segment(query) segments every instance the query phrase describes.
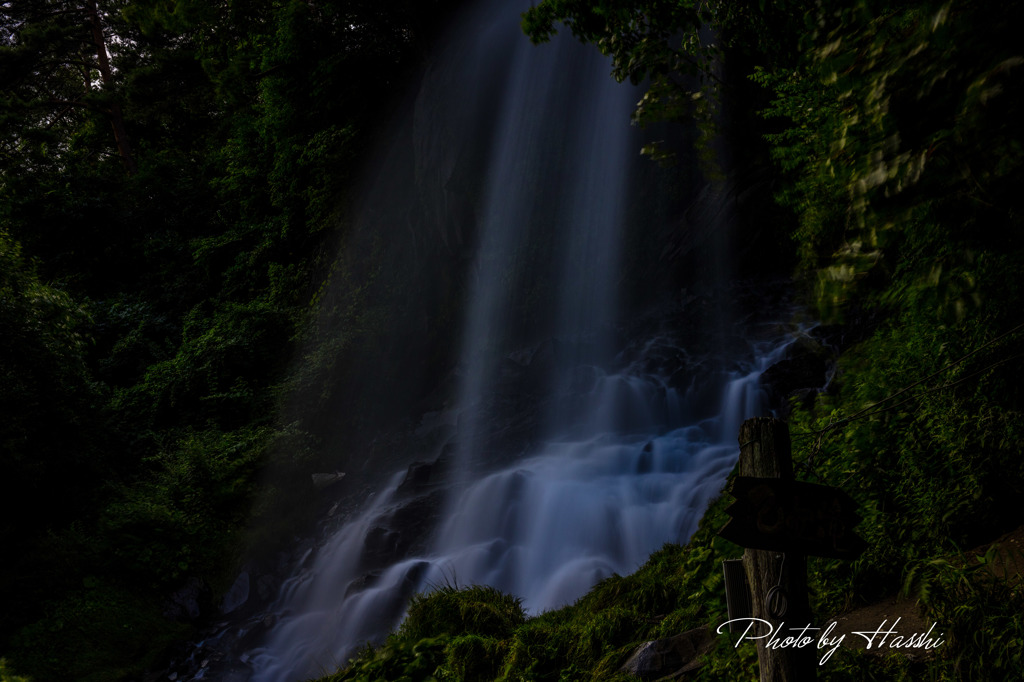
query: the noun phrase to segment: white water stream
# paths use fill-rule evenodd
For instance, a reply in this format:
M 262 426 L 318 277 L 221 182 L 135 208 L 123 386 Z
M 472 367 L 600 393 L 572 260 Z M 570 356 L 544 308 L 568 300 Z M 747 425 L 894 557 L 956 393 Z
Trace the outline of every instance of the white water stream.
M 764 413 L 764 397 L 758 380 L 761 372 L 779 359 L 786 345 L 766 342 L 753 350 L 747 367 L 723 375 L 719 415 L 687 425 L 693 397 L 667 387 L 657 378 L 630 370 L 599 378 L 593 390 L 584 397 L 574 438 L 547 441 L 532 455 L 455 490 L 457 495 L 428 552 L 393 563 L 365 589 L 354 588 L 363 577 L 360 555 L 375 521 L 391 506 L 405 472 L 396 475 L 368 509 L 344 527 L 321 549 L 309 568 L 287 582 L 273 610 L 282 616 L 266 645 L 253 652 L 254 680 L 292 680 L 334 669 L 365 641 L 377 639 L 398 624 L 410 592 L 445 584 L 487 584 L 521 597 L 527 610 L 536 613 L 572 602 L 605 576 L 631 573 L 666 542 L 683 542 L 692 534 L 708 502 L 718 493 L 738 454 L 736 435 L 743 418 Z M 634 416 L 627 431 L 615 428 L 621 415 Z

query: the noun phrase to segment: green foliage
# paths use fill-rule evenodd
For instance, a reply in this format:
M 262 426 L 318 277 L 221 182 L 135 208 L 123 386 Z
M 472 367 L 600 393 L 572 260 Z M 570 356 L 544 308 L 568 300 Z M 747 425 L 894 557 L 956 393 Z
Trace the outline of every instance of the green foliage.
M 706 119 L 712 111 L 705 106 L 708 97 L 717 97 L 718 63 L 727 51 L 738 48 L 754 51 L 772 39 L 768 29 L 777 26 L 789 9 L 784 2 L 767 9 L 765 3 L 739 2 L 677 2 L 670 0 L 632 0 L 628 2 L 583 2 L 579 0 L 544 0 L 523 13 L 523 30 L 536 42 L 546 41 L 557 31 L 555 23 L 562 23 L 581 41 L 594 44 L 604 54 L 612 57 L 612 74 L 617 80 L 648 84 L 647 91 L 638 106 L 633 119 L 642 124 L 662 120 L 676 120 L 696 112 Z
M 712 682 L 716 680 L 752 680 L 759 679 L 757 663 L 756 647 L 747 645 L 735 646 L 731 636 L 719 636 L 714 648 L 706 657 L 706 664 L 696 672 L 696 679 Z M 718 623 L 711 623 L 713 628 L 717 627 L 724 619 Z
M 115 83 L 111 82 L 109 69 L 104 69 L 95 42 L 89 3 L 61 0 L 24 0 L 4 7 L 2 28 L 4 39 L 0 48 L 0 71 L 3 75 L 0 103 L 0 143 L 5 164 L 31 172 L 43 167 L 52 172 L 69 163 L 104 164 L 104 154 L 117 153 L 110 126 L 118 103 Z M 116 15 L 107 15 L 97 20 L 116 21 Z
M 572 0 L 545 0 L 523 14 L 523 29 L 536 42 L 547 41 L 556 31 L 554 24 L 560 22 L 566 25 L 577 39 L 593 43 L 605 54 L 613 57 L 613 76 L 620 81 L 628 79 L 635 84 L 653 78 L 648 93 L 638 106 L 637 120 L 664 120 L 668 112 L 686 111 L 688 103 L 695 100 L 694 93 L 681 83 L 680 75 L 711 77 L 710 61 L 719 53 L 713 42 L 704 44 L 699 33 L 703 20 L 698 4 L 689 2 L 609 2 L 589 3 Z
M 489 638 L 506 639 L 525 619 L 520 600 L 487 586 L 476 586 L 460 589 L 456 586 L 444 586 L 432 592 L 416 595 L 410 604 L 408 614 L 398 633 L 401 637 L 412 640 L 421 639 L 439 634 L 455 636 L 470 633 Z
M 755 72 L 755 79 L 773 92 L 775 99 L 763 114 L 790 121 L 782 131 L 768 136 L 781 168 L 796 176 L 779 197 L 799 214 L 800 226 L 793 234 L 799 242 L 805 268 L 821 270 L 816 298 L 824 315 L 834 315 L 859 297 L 892 305 L 894 295 L 905 296 L 908 290 L 934 288 L 942 295 L 943 316 L 963 317 L 982 297 L 975 259 L 979 251 L 1020 252 L 1018 232 L 1019 196 L 1006 191 L 1021 175 L 1020 142 L 1010 123 L 1021 116 L 1021 92 L 1009 79 L 1020 64 L 1012 19 L 994 15 L 981 3 L 950 5 L 919 4 L 877 8 L 868 3 L 830 3 L 821 6 L 818 31 L 793 69 Z
M 231 539 L 248 519 L 247 501 L 251 498 L 254 485 L 254 465 L 259 461 L 270 430 L 250 428 L 226 433 L 213 431 L 186 434 L 167 451 L 154 456 L 149 462 L 156 470 L 151 478 L 125 488 L 104 511 L 99 525 L 104 537 L 116 538 L 117 544 L 107 549 L 116 569 L 148 576 L 153 583 L 173 585 L 196 573 L 213 574 L 231 545 Z
M 105 458 L 95 445 L 96 431 L 92 421 L 98 416 L 95 404 L 101 394 L 93 382 L 85 360 L 89 344 L 89 317 L 84 307 L 65 292 L 43 283 L 19 244 L 0 228 L 0 384 L 0 411 L 4 416 L 0 424 L 0 541 L 8 550 L 0 567 L 0 594 L 7 615 L 0 629 L 0 638 L 10 635 L 9 628 L 31 611 L 31 602 L 46 590 L 32 579 L 40 559 L 25 546 L 39 540 L 49 525 L 66 523 L 63 504 L 87 504 L 101 474 Z
M 1009 272 L 1017 271 L 1013 254 L 988 255 L 983 280 L 1000 293 L 986 296 L 968 319 L 938 325 L 936 312 L 944 308 L 942 292 L 935 287 L 919 288 L 900 278 L 914 278 L 913 270 L 896 271 L 895 284 L 904 283 L 903 295 L 890 301 L 901 306 L 867 339 L 844 354 L 830 395 L 820 397 L 811 411 L 797 410 L 792 418 L 796 454 L 805 457 L 817 480 L 842 487 L 859 501 L 863 521 L 856 530 L 869 544 L 863 556 L 852 562 L 818 559 L 810 563 L 810 580 L 819 613 L 835 613 L 891 595 L 905 581 L 941 631 L 960 634 L 926 664 L 933 679 L 964 679 L 985 669 L 1003 671 L 993 676 L 1011 678 L 1020 665 L 1013 655 L 1024 623 L 1016 606 L 1019 590 L 975 565 L 966 570 L 956 569 L 947 558 L 961 547 L 978 545 L 1024 521 L 1015 500 L 1024 475 L 1016 445 L 1024 425 L 1020 390 L 1013 378 L 1019 374 L 1021 332 L 1003 333 L 1016 316 L 1005 306 L 1019 294 Z M 840 679 L 859 679 L 868 673 L 887 679 L 911 678 L 922 673 L 909 664 L 885 666 L 846 656 L 831 668 Z
M 803 267 L 816 269 L 828 265 L 833 253 L 842 246 L 845 233 L 845 197 L 842 186 L 831 174 L 821 172 L 815 163 L 830 152 L 832 143 L 829 134 L 838 124 L 842 111 L 835 88 L 821 83 L 814 77 L 798 71 L 770 71 L 757 67 L 750 78 L 776 95 L 774 101 L 760 113 L 766 118 L 787 120 L 787 124 L 780 132 L 764 134 L 771 146 L 770 154 L 789 180 L 781 185 L 776 197 L 778 202 L 793 209 L 800 221 L 792 236 L 797 246 Z
M 397 682 L 433 682 L 442 679 L 434 675 L 445 660 L 445 650 L 450 638 L 443 635 L 438 637 L 411 641 L 399 638 L 391 638 L 387 647 L 376 650 L 369 647 L 353 660 L 346 669 L 324 678 L 324 682 L 373 682 L 381 680 L 393 680 Z
M 0 658 L 0 682 L 31 682 L 30 678 L 22 676 L 16 675 L 9 669 L 6 659 Z
M 996 679 L 1013 679 L 1024 674 L 1022 647 L 1024 640 L 1024 619 L 1021 615 L 1024 604 L 1024 593 L 1000 574 L 999 550 L 1020 551 L 994 545 L 984 555 L 972 556 L 960 555 L 955 563 L 945 558 L 913 563 L 908 569 L 905 581 L 906 590 L 915 595 L 926 608 L 928 615 L 936 622 L 938 631 L 947 641 L 949 654 L 943 658 L 938 667 L 944 679 L 969 679 L 981 677 Z
M 777 196 L 798 214 L 797 238 L 805 270 L 818 278 L 812 298 L 823 314 L 863 324 L 870 309 L 878 326 L 856 347 L 845 352 L 829 395 L 820 397 L 811 411 L 796 410 L 793 429 L 813 434 L 795 441 L 823 482 L 842 486 L 859 500 L 864 520 L 857 531 L 868 541 L 868 551 L 855 562 L 815 560 L 810 569 L 820 611 L 835 612 L 893 593 L 908 570 L 920 590 L 916 593 L 941 625 L 962 635 L 927 668 L 935 679 L 963 679 L 973 675 L 1014 677 L 1020 615 L 1002 615 L 995 602 L 1015 603 L 1012 588 L 976 570 L 954 580 L 946 557 L 957 548 L 980 543 L 1023 520 L 1013 501 L 1024 477 L 1014 446 L 1024 424 L 1020 391 L 1011 378 L 1019 374 L 1020 332 L 1000 336 L 1019 323 L 1021 255 L 1019 194 L 1007 193 L 1005 182 L 1021 173 L 1019 134 L 1007 126 L 1020 116 L 1020 87 L 1005 81 L 1017 66 L 1015 36 L 983 3 L 890 6 L 823 4 L 818 27 L 795 69 L 760 71 L 753 77 L 775 97 L 763 114 L 784 127 L 768 136 L 776 160 L 789 179 Z M 906 665 L 889 668 L 846 656 L 833 670 L 840 679 L 913 677 Z M 944 606 L 928 605 L 936 583 L 945 584 Z M 989 647 L 976 632 L 1010 632 Z M 991 87 L 986 105 L 978 93 Z
M 15 667 L 39 680 L 137 675 L 164 645 L 163 629 L 176 632 L 154 605 L 188 578 L 219 586 L 238 558 L 244 533 L 276 548 L 317 502 L 284 503 L 306 489 L 316 457 L 324 457 L 305 410 L 275 423 L 291 357 L 318 302 L 316 297 L 346 211 L 345 192 L 396 89 L 445 3 L 255 2 L 217 6 L 192 0 L 95 2 L 112 70 L 103 76 L 88 2 L 27 0 L 6 5 L 0 14 L 0 320 L 0 377 L 4 420 L 0 428 L 0 497 L 4 510 L 0 539 L 9 550 L 0 569 L 0 593 L 5 605 L 0 647 Z M 138 610 L 138 629 L 153 636 L 131 641 L 132 665 L 115 664 L 122 637 L 93 638 L 80 626 L 55 634 L 52 613 L 97 613 L 80 589 L 85 574 L 127 596 L 111 612 Z M 134 164 L 126 164 L 111 125 L 118 116 L 127 131 Z M 251 506 L 256 505 L 256 528 L 245 529 Z M 310 382 L 323 381 L 324 366 L 316 365 Z M 263 470 L 273 472 L 273 481 L 257 485 Z M 26 644 L 11 650 L 17 630 Z M 86 640 L 96 654 L 81 655 Z
M 22 669 L 31 670 L 33 679 L 73 679 L 94 682 L 138 676 L 157 663 L 170 645 L 190 633 L 189 627 L 163 619 L 146 598 L 123 588 L 93 579 L 84 581 L 86 585 L 63 598 L 47 603 L 44 616 L 32 625 L 22 630 L 14 640 L 11 653 Z M 109 641 L 117 641 L 117 647 L 110 647 Z
M 507 644 L 503 640 L 471 634 L 467 634 L 452 639 L 445 649 L 445 663 L 436 670 L 438 680 L 457 680 L 467 682 L 488 682 L 498 678 L 500 671 L 500 663 L 503 659 Z
M 184 317 L 180 344 L 174 357 L 149 365 L 140 383 L 115 392 L 112 407 L 123 414 L 131 415 L 137 425 L 164 428 L 181 423 L 208 424 L 217 422 L 228 429 L 246 424 L 266 414 L 276 397 L 268 381 L 281 372 L 285 359 L 278 354 L 294 332 L 294 321 L 287 310 L 268 300 L 254 300 L 244 304 L 224 303 L 211 310 L 212 305 L 197 306 Z
M 970 536 L 974 529 L 1007 521 L 1009 481 L 1024 476 L 1013 445 L 1021 430 L 1020 395 L 994 368 L 1005 365 L 1020 337 L 1010 337 L 984 354 L 936 372 L 996 335 L 977 320 L 948 327 L 931 325 L 931 310 L 916 308 L 902 312 L 877 332 L 869 342 L 844 357 L 839 397 L 823 401 L 816 421 L 808 423 L 801 414 L 797 423 L 824 428 L 839 414 L 850 415 L 925 377 L 932 379 L 867 416 L 844 426 L 833 438 L 826 438 L 813 457 L 814 468 L 863 491 L 863 502 L 887 520 L 877 519 L 895 544 L 923 548 L 922 541 L 934 552 L 943 538 L 959 543 L 975 539 Z
M 0 230 L 0 326 L 4 331 L 0 344 L 0 378 L 4 387 L 0 405 L 7 416 L 0 432 L 5 466 L 29 466 L 29 451 L 35 446 L 54 456 L 57 449 L 68 446 L 64 439 L 54 435 L 55 423 L 72 430 L 84 415 L 75 414 L 92 395 L 84 357 L 87 344 L 87 312 L 66 293 L 41 282 L 32 264 L 23 257 L 21 245 Z M 43 415 L 49 416 L 49 425 L 44 423 Z

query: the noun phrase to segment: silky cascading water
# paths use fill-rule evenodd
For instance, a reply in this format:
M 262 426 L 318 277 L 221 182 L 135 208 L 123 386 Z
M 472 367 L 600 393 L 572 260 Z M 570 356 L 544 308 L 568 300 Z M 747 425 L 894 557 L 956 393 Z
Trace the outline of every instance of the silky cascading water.
M 709 500 L 718 494 L 737 455 L 735 439 L 742 420 L 765 412 L 758 375 L 781 355 L 785 342 L 732 324 L 723 291 L 698 296 L 703 309 L 687 314 L 685 292 L 658 292 L 649 299 L 670 301 L 673 314 L 631 325 L 635 295 L 626 295 L 628 272 L 645 269 L 629 246 L 631 230 L 655 230 L 643 221 L 661 215 L 643 190 L 639 132 L 629 124 L 640 91 L 611 79 L 609 62 L 566 36 L 536 47 L 519 32 L 520 2 L 485 0 L 472 10 L 423 78 L 411 117 L 416 186 L 418 219 L 466 253 L 459 353 L 447 407 L 423 417 L 419 429 L 440 444 L 422 452 L 423 467 L 433 472 L 428 485 L 418 484 L 412 469 L 397 471 L 355 514 L 323 543 L 282 588 L 272 608 L 277 623 L 245 657 L 256 681 L 297 680 L 337 668 L 365 641 L 378 641 L 399 623 L 412 593 L 441 585 L 487 584 L 518 596 L 531 614 L 571 603 L 604 577 L 632 572 L 666 542 L 683 542 L 692 534 Z M 706 233 L 728 229 L 723 193 L 704 192 L 709 198 L 696 214 L 719 223 L 699 226 Z M 403 194 L 400 182 L 384 173 L 369 195 L 391 203 Z M 393 209 L 368 207 L 377 216 Z

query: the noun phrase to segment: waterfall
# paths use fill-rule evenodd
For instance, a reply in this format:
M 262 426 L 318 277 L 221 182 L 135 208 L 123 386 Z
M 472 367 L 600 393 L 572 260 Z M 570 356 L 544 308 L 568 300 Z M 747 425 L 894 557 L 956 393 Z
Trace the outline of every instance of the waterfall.
M 487 584 L 517 595 L 532 614 L 573 602 L 603 577 L 632 572 L 666 542 L 686 542 L 735 462 L 740 421 L 766 411 L 758 376 L 783 353 L 786 341 L 760 332 L 749 339 L 721 316 L 703 312 L 740 339 L 728 347 L 713 340 L 698 352 L 683 345 L 701 329 L 654 325 L 645 333 L 622 334 L 623 242 L 634 198 L 640 139 L 628 120 L 640 92 L 610 79 L 610 64 L 593 49 L 560 34 L 550 45 L 534 46 L 519 32 L 519 16 L 525 2 L 483 0 L 424 78 L 413 115 L 417 178 L 436 191 L 422 209 L 457 247 L 470 249 L 457 385 L 450 419 L 455 425 L 440 462 L 449 471 L 442 484 L 418 490 L 404 471 L 397 473 L 284 584 L 271 608 L 275 625 L 243 655 L 253 681 L 282 682 L 316 675 L 339 666 L 366 641 L 378 641 L 399 623 L 411 594 L 441 584 Z M 456 193 L 475 196 L 469 217 L 452 218 Z M 408 540 L 397 529 L 400 519 L 412 519 L 421 536 Z
M 684 542 L 694 531 L 709 501 L 718 494 L 737 457 L 736 435 L 743 418 L 764 413 L 764 398 L 758 379 L 762 372 L 781 357 L 787 342 L 766 340 L 753 345 L 749 358 L 736 369 L 716 376 L 722 398 L 713 418 L 687 419 L 707 396 L 703 390 L 680 391 L 667 385 L 664 377 L 645 373 L 635 363 L 616 373 L 596 377 L 592 389 L 576 396 L 580 404 L 574 411 L 582 421 L 563 438 L 552 437 L 515 463 L 453 488 L 455 496 L 427 552 L 406 557 L 375 573 L 365 574 L 361 554 L 376 523 L 395 509 L 404 472 L 392 478 L 375 502 L 327 541 L 311 564 L 286 583 L 273 609 L 281 616 L 266 643 L 250 654 L 255 680 L 295 680 L 340 666 L 363 642 L 377 641 L 400 621 L 408 598 L 416 591 L 443 584 L 487 584 L 521 597 L 527 611 L 534 614 L 573 602 L 603 577 L 632 572 L 666 542 Z
M 503 87 L 496 90 L 488 163 L 484 164 L 478 222 L 479 245 L 472 271 L 472 281 L 461 343 L 463 363 L 458 402 L 462 411 L 457 469 L 468 472 L 473 462 L 472 452 L 481 447 L 478 421 L 489 417 L 476 409 L 492 389 L 510 339 L 553 334 L 565 344 L 603 347 L 597 337 L 611 328 L 616 319 L 619 240 L 623 228 L 631 168 L 639 147 L 637 135 L 627 122 L 639 94 L 635 88 L 618 84 L 609 77 L 609 64 L 598 53 L 564 36 L 550 45 L 534 46 L 521 34 L 508 44 L 508 66 L 459 51 L 456 59 L 495 65 L 466 74 L 456 88 L 478 91 L 508 68 Z M 489 37 L 496 33 L 517 32 L 520 3 L 484 3 L 489 30 L 474 29 Z M 495 48 L 490 42 L 476 47 L 491 53 Z M 441 68 L 460 68 L 448 61 Z

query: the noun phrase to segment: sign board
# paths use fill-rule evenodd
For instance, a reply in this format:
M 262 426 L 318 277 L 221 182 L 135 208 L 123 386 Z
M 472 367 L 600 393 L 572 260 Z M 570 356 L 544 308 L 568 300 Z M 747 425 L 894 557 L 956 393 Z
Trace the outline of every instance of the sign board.
M 729 631 L 735 633 L 742 632 L 741 621 L 752 617 L 753 613 L 750 591 L 742 559 L 731 559 L 722 561 L 726 596 L 727 610 L 729 622 Z
M 853 559 L 860 555 L 867 544 L 852 531 L 861 518 L 856 511 L 857 504 L 839 488 L 776 478 L 736 477 L 730 493 L 737 499 L 726 511 L 732 518 L 717 534 L 745 548 L 793 553 L 844 559 Z

